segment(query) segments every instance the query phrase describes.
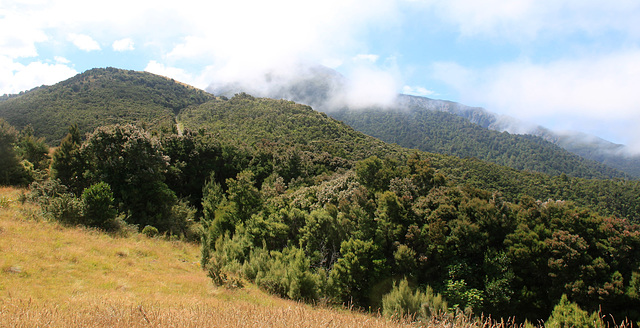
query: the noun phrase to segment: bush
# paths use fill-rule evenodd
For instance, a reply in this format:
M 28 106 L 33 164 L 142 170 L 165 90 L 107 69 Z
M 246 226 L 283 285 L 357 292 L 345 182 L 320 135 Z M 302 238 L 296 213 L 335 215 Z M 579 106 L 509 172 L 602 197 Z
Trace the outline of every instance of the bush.
M 19 155 L 16 151 L 16 143 L 18 140 L 18 131 L 8 123 L 4 119 L 0 118 L 0 185 L 27 185 L 30 179 L 28 172 L 25 171 L 24 166 L 20 164 L 21 159 Z
M 156 228 L 152 226 L 148 225 L 143 228 L 142 233 L 143 234 L 150 238 L 157 236 L 159 232 L 157 228 Z
M 405 278 L 398 284 L 394 283 L 393 288 L 390 293 L 386 294 L 382 299 L 383 315 L 390 318 L 400 319 L 423 320 L 429 320 L 434 316 L 438 316 L 446 313 L 448 305 L 441 295 L 434 293 L 431 287 L 427 287 L 425 293 L 417 289 L 414 293 L 409 286 L 407 279 Z
M 51 199 L 43 208 L 46 212 L 50 214 L 54 220 L 67 224 L 74 225 L 81 224 L 84 219 L 84 204 L 81 199 L 77 198 L 72 194 L 66 193 Z
M 566 295 L 563 295 L 559 303 L 555 307 L 549 318 L 545 324 L 545 327 L 552 328 L 596 328 L 605 327 L 604 323 L 599 316 L 597 312 L 594 312 L 590 315 L 587 311 L 583 310 L 575 303 L 569 301 Z
M 256 252 L 252 252 L 250 259 L 244 266 L 243 270 L 247 278 L 251 279 L 255 277 L 255 283 L 260 287 L 274 294 L 296 300 L 317 300 L 319 297 L 322 278 L 321 274 L 313 272 L 310 268 L 309 259 L 305 255 L 303 250 L 293 247 L 286 247 L 282 252 L 276 251 L 269 252 L 264 248 Z
M 106 229 L 110 224 L 108 223 L 116 219 L 117 212 L 114 206 L 114 198 L 110 186 L 104 182 L 99 182 L 85 189 L 82 194 L 82 200 L 84 204 L 84 217 L 82 223 L 88 226 Z
M 167 231 L 171 234 L 177 236 L 187 237 L 189 225 L 194 223 L 197 210 L 193 207 L 189 205 L 188 201 L 184 199 L 180 199 L 171 209 L 171 213 L 169 217 L 169 221 L 165 225 Z M 197 238 L 197 235 L 192 237 Z

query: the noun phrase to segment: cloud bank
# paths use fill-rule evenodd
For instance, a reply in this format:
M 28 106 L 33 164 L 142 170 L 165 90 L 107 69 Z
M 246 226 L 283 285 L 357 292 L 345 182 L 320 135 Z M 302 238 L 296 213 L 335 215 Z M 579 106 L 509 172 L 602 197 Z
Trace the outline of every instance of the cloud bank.
M 287 86 L 306 80 L 319 64 L 338 70 L 346 78 L 341 82 L 345 92 L 331 99 L 335 102 L 357 107 L 391 103 L 397 92 L 428 96 L 457 93 L 461 102 L 525 119 L 544 120 L 565 128 L 591 128 L 587 132 L 597 131 L 599 125 L 606 125 L 610 134 L 617 134 L 619 140 L 640 145 L 640 136 L 633 125 L 640 122 L 637 93 L 632 86 L 637 85 L 640 48 L 640 2 L 631 0 L 609 2 L 569 0 L 490 0 L 482 2 L 467 0 L 335 0 L 314 1 L 275 0 L 199 1 L 134 1 L 116 0 L 98 4 L 77 0 L 5 0 L 0 3 L 0 93 L 14 93 L 43 84 L 51 84 L 94 66 L 119 66 L 104 60 L 110 56 L 136 59 L 135 69 L 144 69 L 200 87 L 220 90 L 224 85 L 262 94 L 277 92 L 286 97 Z M 509 56 L 490 52 L 483 61 L 476 61 L 475 51 L 496 45 L 510 51 Z M 407 52 L 419 46 L 424 48 L 420 54 L 426 62 L 406 64 Z M 470 53 L 462 57 L 455 45 L 471 44 Z M 317 92 L 328 92 L 338 87 L 330 83 Z M 441 33 L 451 40 L 428 38 Z M 451 49 L 439 54 L 444 41 Z M 398 40 L 380 41 L 391 36 Z M 415 80 L 406 81 L 412 73 Z

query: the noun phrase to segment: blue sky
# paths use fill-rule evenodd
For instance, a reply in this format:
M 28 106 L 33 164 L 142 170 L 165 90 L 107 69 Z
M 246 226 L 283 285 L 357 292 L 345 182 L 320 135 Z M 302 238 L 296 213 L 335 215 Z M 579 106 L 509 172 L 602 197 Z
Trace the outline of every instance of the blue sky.
M 320 64 L 336 69 L 352 81 L 353 97 L 384 103 L 398 92 L 456 101 L 561 130 L 577 130 L 597 135 L 640 151 L 640 29 L 640 2 L 636 0 L 604 1 L 580 0 L 496 0 L 478 1 L 456 0 L 334 0 L 312 1 L 277 0 L 193 1 L 132 1 L 116 0 L 100 3 L 72 0 L 3 0 L 0 4 L 0 94 L 15 93 L 44 84 L 53 84 L 91 68 L 108 66 L 154 72 L 203 88 L 217 83 L 254 81 L 266 72 L 278 72 L 285 77 L 296 75 L 296 67 Z

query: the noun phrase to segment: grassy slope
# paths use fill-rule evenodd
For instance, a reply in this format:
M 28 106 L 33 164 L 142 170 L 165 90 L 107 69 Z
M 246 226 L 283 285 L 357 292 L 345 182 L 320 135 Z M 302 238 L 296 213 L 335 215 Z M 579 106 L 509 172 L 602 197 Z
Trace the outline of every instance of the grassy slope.
M 38 209 L 30 205 L 22 205 L 16 200 L 21 190 L 0 187 L 0 296 L 0 327 L 71 326 L 111 327 L 162 326 L 198 327 L 207 326 L 243 327 L 250 326 L 292 327 L 305 326 L 341 327 L 350 326 L 384 327 L 402 326 L 376 317 L 345 311 L 317 308 L 269 296 L 251 285 L 235 290 L 214 287 L 199 266 L 199 249 L 197 245 L 147 238 L 141 235 L 124 238 L 110 236 L 100 232 L 83 228 L 64 227 L 57 223 L 38 220 Z

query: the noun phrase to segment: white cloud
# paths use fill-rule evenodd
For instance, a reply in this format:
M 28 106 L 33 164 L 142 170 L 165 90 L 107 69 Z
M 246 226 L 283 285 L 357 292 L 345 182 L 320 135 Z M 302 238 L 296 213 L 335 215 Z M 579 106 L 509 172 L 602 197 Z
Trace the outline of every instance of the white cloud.
M 376 63 L 379 58 L 379 55 L 371 54 L 358 54 L 352 59 L 356 62 L 361 62 Z
M 29 20 L 22 16 L 16 16 L 2 17 L 2 10 L 0 10 L 0 55 L 8 56 L 12 58 L 29 57 L 37 56 L 36 43 L 47 41 L 49 39 L 43 31 L 30 25 Z
M 419 86 L 413 86 L 405 85 L 402 89 L 402 93 L 405 94 L 419 96 L 430 96 L 435 94 L 435 92 L 423 87 Z
M 114 51 L 122 52 L 125 51 L 130 51 L 134 50 L 134 41 L 130 38 L 125 38 L 123 39 L 117 40 L 113 42 L 112 47 Z
M 28 90 L 32 88 L 43 84 L 48 85 L 54 84 L 60 81 L 72 77 L 78 73 L 73 69 L 61 63 L 51 64 L 35 61 L 25 65 L 13 62 L 11 58 L 0 56 L 0 92 L 10 94 Z
M 434 11 L 443 21 L 456 25 L 463 36 L 472 36 L 483 35 L 493 37 L 508 38 L 512 41 L 522 42 L 543 34 L 555 36 L 576 33 L 599 34 L 609 31 L 615 31 L 635 37 L 640 37 L 640 27 L 636 20 L 640 12 L 640 2 L 629 0 L 625 0 L 609 2 L 599 1 L 564 0 L 513 0 L 509 1 L 495 0 L 480 1 L 468 0 L 423 0 L 414 2 Z
M 440 63 L 434 66 L 435 76 L 457 89 L 460 93 L 462 101 L 468 104 L 485 106 L 490 110 L 528 120 L 549 120 L 556 118 L 554 124 L 559 128 L 591 127 L 595 130 L 597 126 L 616 125 L 626 122 L 632 122 L 637 126 L 640 122 L 640 93 L 636 91 L 640 82 L 640 48 L 597 56 L 589 56 L 573 59 L 565 59 L 544 63 L 534 63 L 528 60 L 522 60 L 506 63 L 483 69 L 473 69 L 453 63 Z M 621 135 L 623 131 L 614 131 Z
M 156 61 L 152 60 L 147 65 L 144 70 L 151 73 L 167 77 L 174 79 L 180 82 L 186 83 L 193 86 L 204 89 L 207 85 L 207 83 L 203 83 L 202 81 L 180 68 L 166 66 L 163 64 Z
M 101 50 L 100 45 L 94 39 L 87 35 L 81 34 L 72 33 L 68 35 L 68 40 L 72 42 L 75 46 L 81 50 L 86 51 L 90 51 Z
M 345 91 L 341 98 L 333 99 L 334 102 L 338 102 L 346 105 L 353 109 L 358 109 L 370 107 L 385 107 L 393 105 L 397 97 L 397 92 L 399 83 L 398 78 L 395 74 L 389 71 L 366 67 L 359 67 L 350 72 Z
M 143 52 L 157 63 L 167 67 L 181 68 L 193 76 L 214 78 L 218 81 L 234 82 L 263 76 L 268 72 L 283 70 L 288 76 L 294 66 L 323 63 L 336 68 L 349 61 L 355 54 L 368 52 L 367 45 L 361 41 L 373 23 L 380 28 L 398 23 L 399 14 L 397 0 L 335 0 L 313 1 L 279 0 L 267 1 L 251 0 L 202 2 L 197 0 L 171 1 L 134 1 L 116 0 L 100 6 L 79 0 L 39 1 L 30 2 L 7 0 L 0 3 L 0 12 L 5 15 L 0 21 L 26 22 L 22 24 L 9 23 L 7 28 L 0 28 L 0 54 L 11 51 L 13 56 L 36 56 L 39 43 L 46 41 L 49 48 L 62 49 L 65 40 L 70 41 L 78 48 L 87 51 L 100 50 L 104 40 L 118 40 L 110 45 L 116 51 L 131 50 L 136 39 L 135 52 Z M 10 40 L 23 42 L 7 48 Z M 16 38 L 9 40 L 13 32 Z
M 70 62 L 69 60 L 64 57 L 58 56 L 54 56 L 55 63 L 56 62 L 62 64 L 69 64 Z

